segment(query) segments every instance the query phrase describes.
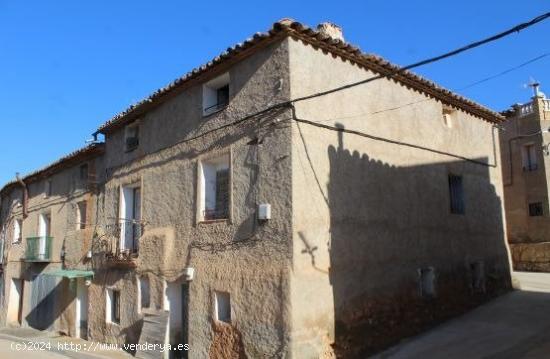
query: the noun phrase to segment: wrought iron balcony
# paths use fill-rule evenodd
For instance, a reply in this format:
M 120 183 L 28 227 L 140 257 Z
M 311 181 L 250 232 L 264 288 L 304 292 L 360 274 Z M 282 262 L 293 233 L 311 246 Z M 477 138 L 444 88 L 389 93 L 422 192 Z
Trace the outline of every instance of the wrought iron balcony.
M 40 237 L 30 237 L 26 238 L 26 249 L 25 253 L 24 260 L 28 262 L 47 262 L 51 261 L 52 243 L 53 237 L 42 236 Z

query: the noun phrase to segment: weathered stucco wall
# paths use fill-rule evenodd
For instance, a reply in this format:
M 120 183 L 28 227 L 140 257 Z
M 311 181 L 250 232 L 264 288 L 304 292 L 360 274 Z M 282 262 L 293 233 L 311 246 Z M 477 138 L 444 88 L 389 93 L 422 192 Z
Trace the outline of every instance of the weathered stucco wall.
M 509 268 L 502 205 L 502 184 L 497 133 L 491 124 L 460 111 L 454 111 L 451 128 L 444 123 L 441 103 L 392 81 L 383 79 L 315 99 L 295 103 L 298 118 L 365 133 L 377 139 L 323 129 L 302 122 L 292 126 L 293 236 L 293 273 L 291 284 L 293 355 L 300 358 L 313 358 L 330 355 L 330 344 L 335 342 L 336 353 L 344 357 L 360 356 L 420 330 L 427 325 L 455 313 L 510 287 Z M 295 41 L 289 43 L 291 98 L 297 98 L 369 78 L 374 74 L 322 51 Z M 463 176 L 465 215 L 450 214 L 448 174 Z M 419 288 L 419 268 L 435 268 L 436 298 L 422 298 Z M 485 293 L 474 293 L 472 265 L 482 260 L 485 268 Z M 480 163 L 469 162 L 464 157 Z
M 3 197 L 0 222 L 4 226 L 5 234 L 3 303 L 0 317 L 2 325 L 19 325 L 12 317 L 8 319 L 8 311 L 16 309 L 17 303 L 9 303 L 12 279 L 20 279 L 24 280 L 23 297 L 22 325 L 61 331 L 69 335 L 75 335 L 75 305 L 76 285 L 70 285 L 68 280 L 50 279 L 52 283 L 57 282 L 50 293 L 33 305 L 33 297 L 37 298 L 38 294 L 33 283 L 46 272 L 55 269 L 91 269 L 91 263 L 86 258 L 86 253 L 91 247 L 91 225 L 95 220 L 95 194 L 89 191 L 89 184 L 81 179 L 80 165 L 76 165 L 28 184 L 28 217 L 23 219 L 22 190 L 20 186 L 13 188 Z M 27 238 L 39 236 L 39 216 L 47 212 L 51 217 L 51 234 L 52 240 L 50 261 L 40 262 L 24 261 Z M 87 221 L 90 225 L 85 229 L 79 229 L 77 223 L 77 202 L 87 201 Z M 96 169 L 102 170 L 101 158 L 82 162 L 88 164 L 90 177 L 94 177 Z M 22 220 L 21 234 L 22 240 L 14 243 L 14 220 Z M 46 181 L 51 181 L 51 193 L 47 197 L 45 193 Z
M 117 224 L 120 186 L 140 182 L 142 199 L 141 210 L 144 228 L 135 269 L 107 269 L 101 261 L 101 251 L 95 251 L 94 264 L 98 271 L 90 292 L 90 301 L 101 305 L 90 319 L 90 332 L 92 340 L 124 342 L 138 342 L 141 325 L 136 276 L 148 275 L 151 289 L 151 307 L 165 310 L 165 288 L 186 283 L 188 287 L 188 339 L 191 358 L 222 357 L 275 357 L 284 355 L 288 349 L 289 305 L 288 271 L 291 252 L 291 186 L 290 131 L 285 126 L 272 122 L 277 118 L 288 118 L 290 113 L 283 111 L 270 113 L 190 142 L 185 140 L 265 108 L 271 104 L 288 99 L 288 58 L 286 42 L 271 45 L 229 68 L 231 101 L 225 111 L 203 118 L 201 104 L 202 88 L 200 84 L 184 91 L 140 118 L 140 148 L 129 153 L 124 151 L 124 129 L 106 135 L 106 181 L 104 195 L 100 200 L 100 216 L 102 222 L 96 233 L 96 249 L 106 248 L 118 238 Z M 231 196 L 230 219 L 226 221 L 197 222 L 197 171 L 199 161 L 227 152 L 231 154 L 230 180 Z M 121 289 L 121 325 L 105 323 L 105 288 Z M 231 325 L 213 321 L 213 291 L 226 291 L 231 295 Z M 258 223 L 256 209 L 259 203 L 271 203 L 273 219 L 265 223 Z M 184 280 L 185 267 L 195 268 L 195 278 L 190 283 Z

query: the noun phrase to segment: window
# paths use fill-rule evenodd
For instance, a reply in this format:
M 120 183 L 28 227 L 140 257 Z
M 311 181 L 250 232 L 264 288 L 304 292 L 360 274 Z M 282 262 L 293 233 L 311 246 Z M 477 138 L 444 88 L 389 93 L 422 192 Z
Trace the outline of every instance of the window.
M 452 108 L 444 106 L 442 112 L 443 123 L 449 128 L 452 128 L 453 126 L 453 122 L 455 115 L 455 110 L 452 109 Z
M 21 242 L 22 240 L 22 225 L 23 221 L 20 219 L 16 219 L 14 222 L 13 234 L 13 238 L 12 242 L 15 243 Z
M 51 180 L 47 180 L 44 185 L 44 197 L 50 197 L 52 194 L 52 182 Z
M 150 286 L 149 279 L 147 275 L 142 275 L 144 276 L 138 277 L 140 305 L 141 308 L 149 308 L 150 306 Z
M 81 181 L 86 182 L 88 179 L 88 173 L 89 167 L 88 169 L 88 164 L 82 164 L 79 169 L 80 179 Z
M 449 184 L 450 202 L 450 207 L 451 213 L 456 214 L 465 214 L 464 201 L 464 197 L 462 176 L 453 175 L 449 175 L 448 180 Z
M 523 169 L 525 171 L 534 171 L 538 169 L 537 160 L 535 145 L 533 144 L 527 144 L 522 147 L 522 151 Z
M 534 217 L 539 216 L 543 216 L 544 212 L 543 210 L 543 206 L 542 202 L 537 202 L 533 203 L 529 203 L 529 216 Z
M 132 151 L 138 147 L 139 145 L 139 124 L 137 121 L 125 127 L 125 149 L 128 153 L 128 151 Z
M 231 322 L 231 313 L 230 294 L 226 292 L 221 292 L 215 291 L 215 319 L 218 321 L 229 323 Z
M 205 220 L 227 219 L 229 215 L 230 189 L 230 163 L 229 165 L 230 158 L 229 153 L 218 158 L 202 161 L 199 166 L 200 172 L 200 181 L 201 197 L 199 202 L 200 206 L 200 217 Z
M 229 104 L 229 74 L 227 73 L 214 79 L 203 85 L 203 115 L 205 116 L 216 112 L 222 109 Z
M 419 276 L 420 288 L 420 292 L 422 297 L 430 298 L 436 296 L 435 281 L 435 269 L 432 267 L 428 267 L 426 268 L 422 268 L 418 270 Z
M 137 253 L 138 249 L 138 241 L 141 234 L 141 189 L 139 185 L 130 185 L 121 188 L 120 214 L 121 236 L 121 243 L 120 248 L 133 253 Z
M 77 229 L 85 229 L 86 225 L 87 215 L 87 205 L 86 201 L 82 201 L 77 203 Z
M 112 289 L 107 289 L 106 296 L 106 321 L 112 323 L 120 324 L 120 291 Z

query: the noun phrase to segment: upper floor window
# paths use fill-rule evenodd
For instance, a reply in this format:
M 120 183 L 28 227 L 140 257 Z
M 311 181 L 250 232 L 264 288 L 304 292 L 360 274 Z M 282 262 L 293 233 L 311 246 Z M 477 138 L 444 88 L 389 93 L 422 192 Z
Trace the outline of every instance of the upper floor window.
M 450 107 L 446 106 L 444 106 L 442 110 L 442 117 L 444 125 L 449 128 L 452 128 L 456 111 Z
M 126 126 L 125 131 L 125 150 L 127 151 L 131 151 L 135 149 L 139 146 L 139 122 L 137 121 L 133 123 Z
M 87 209 L 87 205 L 86 201 L 82 201 L 77 203 L 77 229 L 85 229 L 86 227 Z
M 532 171 L 537 170 L 538 167 L 537 162 L 536 149 L 534 144 L 527 144 L 522 147 L 522 152 L 523 170 L 526 171 Z
M 538 216 L 543 216 L 544 212 L 543 210 L 543 206 L 542 202 L 535 202 L 533 203 L 529 203 L 529 216 L 533 216 L 531 217 Z
M 120 248 L 135 254 L 138 250 L 138 241 L 141 234 L 141 189 L 139 184 L 135 184 L 122 187 L 121 191 L 120 212 L 121 239 Z
M 228 72 L 210 81 L 203 85 L 203 115 L 205 116 L 216 112 L 222 109 L 229 104 L 229 84 L 230 80 Z
M 13 238 L 12 242 L 14 243 L 17 243 L 22 241 L 22 225 L 23 221 L 20 219 L 15 219 L 14 223 L 13 234 Z
M 229 179 L 230 169 L 230 157 L 228 153 L 224 155 L 216 158 L 201 161 L 199 168 L 200 184 L 201 194 L 199 204 L 200 216 L 202 220 L 228 219 L 229 215 L 230 185 Z
M 230 294 L 226 292 L 215 291 L 214 295 L 215 299 L 214 307 L 215 320 L 223 322 L 230 323 L 231 321 L 231 303 Z
M 46 180 L 44 184 L 44 197 L 50 197 L 52 194 L 52 181 L 50 180 Z
M 88 179 L 88 173 L 89 169 L 88 164 L 82 164 L 79 168 L 79 173 L 81 182 L 82 181 L 87 181 Z
M 464 194 L 462 176 L 453 175 L 449 175 L 448 178 L 449 185 L 450 203 L 450 207 L 451 213 L 456 214 L 465 214 L 464 201 Z

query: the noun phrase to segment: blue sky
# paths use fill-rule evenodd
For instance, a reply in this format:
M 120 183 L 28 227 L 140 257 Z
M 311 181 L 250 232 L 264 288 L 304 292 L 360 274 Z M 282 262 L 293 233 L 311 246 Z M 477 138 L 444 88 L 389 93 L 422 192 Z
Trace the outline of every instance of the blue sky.
M 397 64 L 404 65 L 439 54 L 503 30 L 550 10 L 541 0 L 509 1 L 448 1 L 436 0 L 396 1 L 312 1 L 282 0 L 270 2 L 246 1 L 68 1 L 31 1 L 0 0 L 0 185 L 13 178 L 15 172 L 28 173 L 79 147 L 100 124 L 148 94 L 258 31 L 266 31 L 274 21 L 288 16 L 311 26 L 324 21 L 332 21 L 342 26 L 347 40 L 365 51 L 378 54 Z M 521 33 L 447 60 L 414 70 L 452 90 L 508 69 L 550 51 L 550 20 Z M 514 103 L 528 101 L 532 93 L 523 87 L 532 77 L 542 83 L 542 89 L 550 93 L 550 56 L 523 68 L 460 93 L 494 109 L 501 110 Z

